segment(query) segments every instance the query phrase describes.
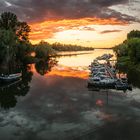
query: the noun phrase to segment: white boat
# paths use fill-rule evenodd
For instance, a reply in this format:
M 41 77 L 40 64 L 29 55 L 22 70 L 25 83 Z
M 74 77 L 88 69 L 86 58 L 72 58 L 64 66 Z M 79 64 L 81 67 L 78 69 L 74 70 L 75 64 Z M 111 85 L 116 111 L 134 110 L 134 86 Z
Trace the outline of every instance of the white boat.
M 128 84 L 128 81 L 127 77 L 122 77 L 117 79 L 116 73 L 117 73 L 115 68 L 110 65 L 109 59 L 113 57 L 113 55 L 111 54 L 105 54 L 101 56 L 96 58 L 91 64 L 89 67 L 90 71 L 90 73 L 88 81 L 88 88 L 93 88 L 91 87 L 98 88 L 114 88 L 118 90 L 128 90 L 126 89 L 132 90 L 132 86 Z M 102 64 L 97 61 L 100 60 L 106 60 L 107 63 Z
M 0 75 L 0 81 L 5 82 L 10 82 L 20 79 L 22 75 L 21 73 L 17 73 L 15 74 L 3 75 L 5 74 Z
M 115 84 L 115 80 L 110 78 L 105 78 L 101 80 L 101 84 L 103 85 L 107 85 L 110 84 L 108 85 Z
M 116 80 L 115 82 L 115 79 L 113 79 L 105 75 L 103 75 L 99 76 L 89 77 L 88 82 L 90 85 L 111 85 L 115 84 Z
M 93 67 L 89 70 L 91 70 L 91 72 L 106 72 L 106 71 L 105 67 Z
M 88 84 L 92 85 L 93 84 L 98 84 L 96 85 L 100 84 L 101 79 L 99 78 L 101 77 L 90 77 L 88 80 Z
M 108 60 L 114 56 L 111 54 L 103 54 L 103 55 L 96 58 L 98 60 Z
M 21 78 L 22 74 L 20 73 L 14 73 L 14 74 L 10 72 L 10 68 L 9 64 L 10 58 L 11 60 L 9 53 L 10 55 L 9 46 L 7 46 L 7 54 L 5 64 L 7 64 L 7 69 L 8 67 L 7 72 L 9 74 L 1 74 L 0 77 L 0 82 L 12 82 L 16 80 L 19 80 Z

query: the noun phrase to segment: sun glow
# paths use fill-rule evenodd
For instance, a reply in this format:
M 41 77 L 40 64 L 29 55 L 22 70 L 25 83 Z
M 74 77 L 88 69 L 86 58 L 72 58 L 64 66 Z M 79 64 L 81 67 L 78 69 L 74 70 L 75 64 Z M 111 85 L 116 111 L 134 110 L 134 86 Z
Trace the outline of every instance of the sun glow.
M 50 20 L 42 22 L 30 24 L 32 31 L 30 34 L 30 39 L 33 44 L 37 43 L 42 40 L 47 41 L 50 43 L 58 42 L 66 44 L 75 44 L 90 47 L 112 47 L 122 42 L 126 37 L 127 31 L 129 27 L 131 31 L 130 25 L 125 21 L 120 21 L 114 18 L 107 19 L 93 18 L 81 18 L 83 19 L 79 19 L 55 20 Z
M 52 42 L 56 42 L 69 43 L 75 44 L 75 43 L 80 45 L 83 44 L 83 40 L 84 41 L 84 45 L 89 46 L 93 45 L 94 40 L 99 41 L 101 40 L 101 37 L 99 33 L 98 34 L 95 28 L 91 26 L 94 25 L 126 25 L 129 23 L 120 21 L 114 18 L 108 19 L 90 18 L 85 18 L 81 19 L 77 19 L 71 20 L 72 19 L 66 20 L 54 20 L 46 21 L 39 23 L 30 24 L 32 31 L 30 35 L 30 39 L 32 43 L 36 43 L 40 41 L 40 40 L 44 40 Z

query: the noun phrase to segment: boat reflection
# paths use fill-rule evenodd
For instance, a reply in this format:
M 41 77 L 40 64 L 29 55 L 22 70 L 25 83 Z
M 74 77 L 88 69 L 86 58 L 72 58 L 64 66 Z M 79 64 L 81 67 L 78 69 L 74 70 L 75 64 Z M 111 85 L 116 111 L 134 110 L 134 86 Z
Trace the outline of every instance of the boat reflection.
M 22 81 L 20 81 L 11 87 L 8 87 L 0 91 L 0 104 L 2 108 L 7 109 L 13 107 L 15 108 L 7 111 L 0 111 L 3 116 L 3 122 L 1 118 L 2 129 L 5 131 L 0 131 L 0 136 L 4 135 L 8 140 L 9 138 L 16 139 L 53 139 L 51 140 L 60 139 L 65 140 L 73 139 L 80 140 L 84 139 L 88 140 L 95 139 L 102 140 L 105 138 L 111 140 L 115 138 L 119 139 L 120 138 L 124 140 L 129 139 L 134 139 L 138 140 L 139 136 L 134 138 L 134 135 L 138 135 L 139 130 L 140 126 L 139 121 L 140 116 L 139 103 L 134 100 L 135 99 L 139 100 L 139 90 L 137 90 L 137 97 L 134 89 L 132 92 L 128 91 L 125 94 L 121 91 L 117 91 L 110 89 L 95 89 L 100 91 L 100 92 L 93 90 L 89 92 L 87 88 L 88 66 L 93 59 L 93 55 L 90 54 L 90 60 L 89 58 L 85 65 L 84 61 L 89 55 L 89 54 L 83 56 L 79 55 L 76 59 L 72 59 L 70 64 L 70 59 L 66 57 L 68 61 L 63 61 L 59 58 L 60 61 L 55 65 L 52 64 L 51 61 L 47 62 L 38 62 L 38 64 L 27 65 L 23 71 Z M 132 133 L 127 137 L 127 132 L 131 131 Z M 18 97 L 24 96 L 19 101 Z M 6 131 L 9 126 L 11 131 Z M 82 65 L 78 64 L 81 60 Z M 133 98 L 129 97 L 133 94 Z M 75 60 L 73 64 L 73 60 Z M 131 121 L 133 118 L 133 122 Z
M 51 71 L 52 67 L 56 65 L 57 63 L 56 59 L 48 59 L 47 61 L 43 61 L 45 60 L 40 61 L 35 64 L 31 64 L 22 66 L 20 70 L 21 72 L 22 70 L 22 75 L 21 79 L 10 82 L 5 83 L 1 81 L 0 82 L 0 107 L 4 109 L 10 109 L 11 107 L 15 107 L 19 96 L 24 96 L 29 92 L 30 86 L 30 82 L 31 84 L 33 74 L 35 71 L 41 75 L 44 75 Z M 19 71 L 19 68 L 18 69 Z
M 9 83 L 1 83 L 0 86 L 0 107 L 4 109 L 10 109 L 11 107 L 15 107 L 17 102 L 17 97 L 21 96 L 25 96 L 28 92 L 30 88 L 29 84 L 31 81 L 33 73 L 29 70 L 31 70 L 30 67 L 31 66 L 27 66 L 23 68 L 22 69 L 22 79 Z

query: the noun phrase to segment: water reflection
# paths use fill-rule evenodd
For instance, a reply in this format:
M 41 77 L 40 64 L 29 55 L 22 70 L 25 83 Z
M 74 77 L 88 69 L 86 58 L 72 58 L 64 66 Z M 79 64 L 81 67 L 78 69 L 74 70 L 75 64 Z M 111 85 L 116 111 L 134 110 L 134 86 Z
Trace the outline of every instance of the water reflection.
M 22 79 L 19 80 L 11 83 L 1 83 L 0 86 L 0 104 L 1 108 L 6 109 L 8 109 L 12 107 L 15 107 L 17 102 L 17 97 L 20 96 L 25 96 L 28 92 L 30 88 L 29 84 L 31 81 L 33 73 L 30 70 L 30 66 L 24 66 L 22 69 Z
M 63 56 L 59 58 L 58 59 L 58 64 L 67 66 L 72 67 L 83 66 L 85 67 L 86 65 L 86 67 L 90 65 L 93 60 L 99 56 L 101 56 L 105 53 L 115 54 L 113 52 L 113 50 L 112 50 L 96 49 L 95 50 L 88 53 L 89 54 L 85 54 L 83 53 L 85 52 L 81 52 L 84 54 L 81 55 L 76 55 L 69 57 Z M 111 59 L 115 59 L 115 55 L 114 57 Z
M 110 121 L 105 123 L 101 128 L 94 131 L 94 130 L 75 139 L 74 140 L 104 140 L 104 139 L 107 140 L 139 140 L 140 138 L 139 132 L 140 128 L 140 123 L 138 122 L 136 122 L 132 119 L 128 119 L 122 118 L 124 119 L 119 119 L 115 121 Z
M 140 88 L 140 72 L 136 67 L 135 65 L 117 65 L 117 70 L 118 68 L 119 72 L 125 74 L 126 73 L 128 78 L 128 82 L 134 86 L 135 87 L 136 87 Z
M 133 93 L 128 91 L 127 93 L 120 92 L 120 93 L 113 90 L 108 90 L 104 89 L 99 92 L 97 91 L 88 91 L 87 86 L 88 66 L 94 58 L 95 54 L 85 54 L 77 56 L 71 57 L 66 57 L 66 60 L 64 61 L 64 57 L 58 59 L 59 61 L 56 67 L 52 61 L 47 62 L 38 62 L 38 64 L 30 65 L 22 70 L 24 74 L 22 80 L 14 86 L 8 88 L 3 92 L 1 89 L 0 98 L 0 103 L 3 108 L 8 108 L 15 107 L 10 110 L 6 111 L 0 110 L 0 139 L 6 139 L 4 140 L 15 139 L 20 139 L 51 140 L 55 140 L 59 139 L 64 140 L 68 139 L 69 140 L 73 139 L 80 140 L 84 139 L 89 140 L 94 139 L 98 140 L 107 139 L 109 140 L 114 139 L 118 139 L 123 140 L 128 139 L 139 139 L 138 131 L 140 127 L 139 121 L 140 115 L 139 103 L 134 100 L 135 99 L 127 95 L 133 95 Z M 136 96 L 138 102 L 140 100 L 139 96 Z M 24 96 L 19 100 L 18 96 Z M 139 94 L 139 90 L 137 90 L 137 95 Z M 85 58 L 89 58 L 88 60 Z
M 35 68 L 36 72 L 40 74 L 40 75 L 44 75 L 49 72 L 51 71 L 52 67 L 54 67 L 57 63 L 56 59 L 54 58 L 46 60 L 42 60 L 36 63 L 36 64 L 24 65 L 20 67 L 20 71 L 22 71 L 22 77 L 21 79 L 11 83 L 2 83 L 4 82 L 0 81 L 0 104 L 1 108 L 6 109 L 10 109 L 8 108 L 14 107 L 16 106 L 17 100 L 19 96 L 24 96 L 29 92 L 30 88 L 30 83 L 32 80 L 33 73 L 33 69 L 32 69 L 34 65 L 35 65 Z M 14 69 L 16 69 L 15 66 Z M 19 68 L 18 69 L 19 71 Z
M 47 60 L 41 60 L 35 64 L 35 68 L 37 72 L 41 75 L 45 75 L 47 73 L 51 71 L 52 67 L 53 67 L 57 64 L 57 60 L 54 58 L 50 58 Z
M 133 86 L 140 88 L 140 71 L 139 71 L 134 68 L 130 68 L 128 71 L 128 74 L 127 72 L 129 82 L 133 84 Z

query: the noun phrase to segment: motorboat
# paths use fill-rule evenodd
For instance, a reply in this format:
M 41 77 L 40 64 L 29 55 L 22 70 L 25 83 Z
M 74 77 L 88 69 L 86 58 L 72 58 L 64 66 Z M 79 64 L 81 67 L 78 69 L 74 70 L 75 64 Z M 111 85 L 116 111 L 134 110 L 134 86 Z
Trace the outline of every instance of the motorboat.
M 93 67 L 92 69 L 91 67 L 91 72 L 104 72 L 105 74 L 106 70 L 105 67 Z
M 107 85 L 106 86 L 115 84 L 116 80 L 104 75 L 100 75 L 102 76 L 97 76 L 91 77 L 88 79 L 88 83 L 91 85 L 102 85 L 100 86 L 105 85 L 103 86 Z
M 99 88 L 112 88 L 118 90 L 128 90 L 126 89 L 132 90 L 132 85 L 131 87 L 128 83 L 128 81 L 127 77 L 122 77 L 117 78 L 116 72 L 117 73 L 116 69 L 110 64 L 110 60 L 108 60 L 114 56 L 111 54 L 105 54 L 101 56 L 96 58 L 91 64 L 89 67 L 90 71 L 88 82 L 88 88 L 94 88 L 92 87 Z M 107 63 L 102 63 L 104 64 L 98 62 L 98 60 L 105 60 L 106 62 Z
M 101 80 L 100 77 L 90 77 L 88 80 L 88 84 L 91 85 L 97 85 L 95 84 L 99 85 L 101 83 L 100 80 Z
M 21 73 L 17 73 L 15 74 L 11 74 L 7 75 L 1 74 L 0 77 L 0 81 L 3 82 L 11 82 L 17 80 L 19 80 L 21 78 L 22 74 Z

